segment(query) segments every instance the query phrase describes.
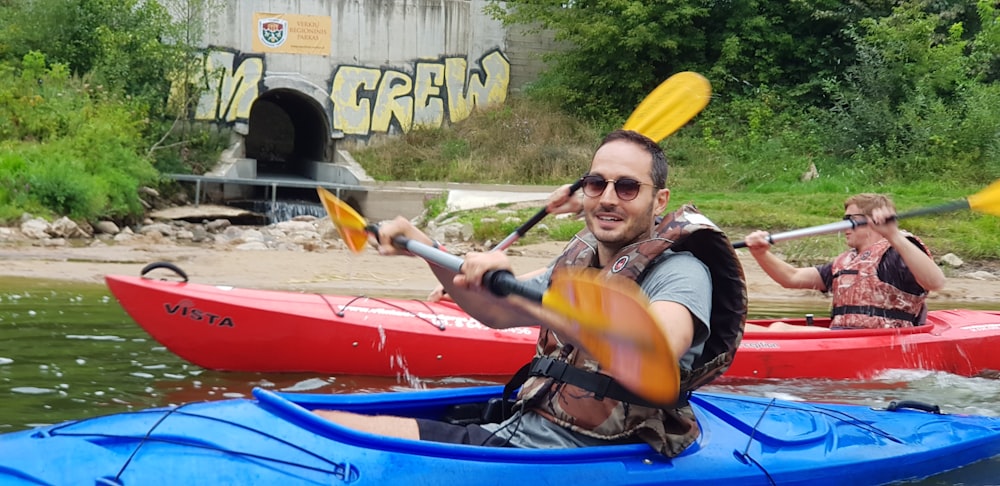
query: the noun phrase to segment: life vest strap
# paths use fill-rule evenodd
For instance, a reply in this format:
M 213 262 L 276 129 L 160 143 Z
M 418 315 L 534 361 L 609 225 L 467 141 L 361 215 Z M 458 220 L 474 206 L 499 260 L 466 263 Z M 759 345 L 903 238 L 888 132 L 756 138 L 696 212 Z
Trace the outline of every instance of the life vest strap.
M 840 315 L 855 314 L 892 319 L 910 322 L 917 326 L 918 320 L 918 316 L 910 313 L 894 309 L 889 309 L 871 306 L 856 306 L 850 305 L 848 306 L 838 306 L 833 308 L 831 312 L 831 318 Z
M 519 370 L 505 387 L 504 395 L 508 396 L 531 376 L 541 376 L 553 378 L 560 382 L 576 386 L 593 393 L 596 399 L 603 400 L 605 397 L 635 405 L 654 408 L 665 408 L 661 405 L 654 404 L 643 399 L 625 388 L 609 375 L 587 371 L 573 366 L 564 361 L 548 357 L 536 357 Z M 686 401 L 682 398 L 674 407 L 684 406 Z

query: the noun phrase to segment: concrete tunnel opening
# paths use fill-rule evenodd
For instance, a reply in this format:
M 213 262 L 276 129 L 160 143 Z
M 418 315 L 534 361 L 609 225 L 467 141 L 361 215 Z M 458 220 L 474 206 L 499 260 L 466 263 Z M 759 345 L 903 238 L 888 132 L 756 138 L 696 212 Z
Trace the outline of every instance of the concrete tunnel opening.
M 246 187 L 243 199 L 228 201 L 230 205 L 269 215 L 271 222 L 285 220 L 297 214 L 324 215 L 313 185 L 300 183 L 316 180 L 314 164 L 318 162 L 328 162 L 333 151 L 328 122 L 322 108 L 314 99 L 296 90 L 280 88 L 270 90 L 259 95 L 251 106 L 248 122 L 248 131 L 244 138 L 245 158 L 252 159 L 255 166 L 254 177 L 258 179 L 296 182 L 299 184 L 276 187 L 257 185 Z M 354 196 L 345 198 L 345 202 L 358 209 L 361 205 Z
M 249 129 L 246 139 L 246 157 L 257 160 L 257 177 L 272 176 L 292 176 L 308 179 L 307 163 L 315 161 L 327 161 L 327 147 L 329 128 L 321 107 L 304 94 L 289 89 L 275 89 L 261 94 L 252 105 L 249 117 Z

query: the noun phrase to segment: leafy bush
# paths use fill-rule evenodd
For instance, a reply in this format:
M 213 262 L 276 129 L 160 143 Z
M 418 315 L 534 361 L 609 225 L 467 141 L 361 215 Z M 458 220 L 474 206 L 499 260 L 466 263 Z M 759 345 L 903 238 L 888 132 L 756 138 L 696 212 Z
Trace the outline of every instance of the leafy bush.
M 3 156 L 0 160 L 0 180 L 12 182 L 0 196 L 0 217 L 7 219 L 19 216 L 21 211 L 41 212 L 47 215 L 67 215 L 84 221 L 102 217 L 128 218 L 140 216 L 144 210 L 136 190 L 138 186 L 155 183 L 159 175 L 141 151 L 144 116 L 131 105 L 95 91 L 82 79 L 71 77 L 63 64 L 47 66 L 43 55 L 33 52 L 26 55 L 20 64 L 0 69 L 0 127 L 5 127 L 2 132 Z

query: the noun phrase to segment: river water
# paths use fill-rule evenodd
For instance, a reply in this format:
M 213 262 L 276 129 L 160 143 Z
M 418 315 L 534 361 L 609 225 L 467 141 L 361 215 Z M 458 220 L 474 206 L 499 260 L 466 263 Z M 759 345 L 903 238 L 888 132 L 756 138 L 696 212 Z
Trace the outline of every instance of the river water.
M 332 393 L 388 391 L 501 383 L 503 379 L 461 378 L 436 379 L 356 377 L 313 374 L 268 374 L 220 372 L 202 369 L 178 358 L 149 337 L 125 313 L 103 285 L 21 279 L 0 279 L 0 433 L 77 418 L 186 402 L 249 396 L 251 388 L 258 386 L 285 391 Z M 884 406 L 893 400 L 910 399 L 939 404 L 944 412 L 1000 416 L 1000 384 L 997 380 L 918 371 L 891 371 L 869 381 L 794 380 L 746 380 L 724 379 L 705 388 L 709 390 L 796 400 L 832 401 Z M 1000 484 L 1000 457 L 990 461 L 924 481 L 919 484 Z M 827 310 L 805 307 L 793 302 L 753 302 L 751 317 L 798 316 L 809 312 L 822 316 Z M 949 308 L 949 304 L 937 302 L 934 307 Z

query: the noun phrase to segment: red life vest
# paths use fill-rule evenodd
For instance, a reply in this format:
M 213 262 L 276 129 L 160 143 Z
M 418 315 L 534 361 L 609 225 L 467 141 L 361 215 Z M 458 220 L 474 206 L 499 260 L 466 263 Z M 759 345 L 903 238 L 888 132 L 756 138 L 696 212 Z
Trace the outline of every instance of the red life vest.
M 922 324 L 926 313 L 925 308 L 926 292 L 919 294 L 912 294 L 880 279 L 878 275 L 878 267 L 885 254 L 891 247 L 887 239 L 882 239 L 867 250 L 859 254 L 856 249 L 846 252 L 837 257 L 832 264 L 833 282 L 831 290 L 833 297 L 831 328 L 867 329 L 882 328 L 909 327 Z M 914 236 L 907 234 L 907 238 L 915 242 L 923 251 L 929 255 L 928 251 L 921 241 Z

